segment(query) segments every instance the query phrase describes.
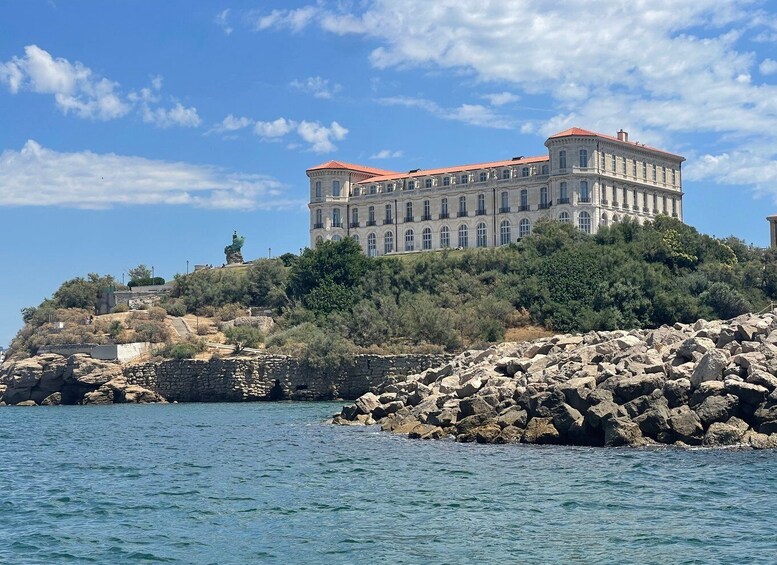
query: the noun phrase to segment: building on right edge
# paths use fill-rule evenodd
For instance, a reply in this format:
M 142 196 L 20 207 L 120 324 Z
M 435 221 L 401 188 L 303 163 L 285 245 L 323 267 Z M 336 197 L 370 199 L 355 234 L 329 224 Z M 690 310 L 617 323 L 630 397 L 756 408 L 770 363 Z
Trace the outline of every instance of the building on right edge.
M 770 225 L 770 244 L 771 248 L 777 249 L 777 214 L 771 215 L 766 218 Z

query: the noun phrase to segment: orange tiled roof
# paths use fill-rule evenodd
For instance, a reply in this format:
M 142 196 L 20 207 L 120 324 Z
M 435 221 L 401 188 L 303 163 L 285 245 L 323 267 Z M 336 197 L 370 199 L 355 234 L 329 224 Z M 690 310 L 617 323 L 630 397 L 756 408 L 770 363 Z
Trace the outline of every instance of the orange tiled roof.
M 393 175 L 400 174 L 395 172 L 381 169 L 354 164 L 342 162 L 334 160 L 331 160 L 325 163 L 309 168 L 308 171 L 327 169 L 344 169 L 367 173 L 375 175 Z
M 597 137 L 620 143 L 661 153 L 684 160 L 686 159 L 681 156 L 659 149 L 636 142 L 628 141 L 621 141 L 616 137 L 591 131 L 576 127 L 573 127 L 552 135 L 547 139 L 575 136 Z
M 540 156 L 536 157 L 530 157 L 514 160 L 506 160 L 491 162 L 472 164 L 417 171 L 413 173 L 393 173 L 371 177 L 360 182 L 360 183 L 379 182 L 403 178 L 412 178 L 478 169 L 510 166 L 535 163 L 549 160 L 548 156 Z

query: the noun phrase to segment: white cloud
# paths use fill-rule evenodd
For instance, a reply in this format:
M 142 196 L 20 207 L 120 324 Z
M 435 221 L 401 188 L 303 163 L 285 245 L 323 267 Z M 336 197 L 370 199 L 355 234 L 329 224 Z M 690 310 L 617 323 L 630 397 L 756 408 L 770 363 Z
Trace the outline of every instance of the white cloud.
M 324 99 L 330 99 L 343 88 L 341 85 L 336 83 L 330 85 L 328 80 L 318 76 L 313 77 L 309 77 L 303 81 L 295 80 L 290 83 L 290 86 L 299 90 L 313 95 L 314 97 Z
M 334 120 L 328 127 L 319 122 L 301 121 L 299 122 L 281 117 L 270 122 L 257 121 L 254 127 L 255 133 L 265 140 L 280 140 L 294 131 L 303 141 L 309 144 L 309 150 L 321 153 L 335 151 L 336 147 L 333 141 L 343 140 L 349 131 Z M 292 149 L 297 147 L 296 143 L 292 143 L 287 146 Z
M 8 150 L 0 153 L 0 176 L 3 180 L 3 189 L 0 193 L 0 206 L 54 206 L 99 209 L 129 205 L 184 205 L 209 208 L 252 209 L 268 209 L 301 205 L 301 201 L 290 200 L 285 194 L 283 184 L 265 175 L 232 173 L 216 167 L 177 162 L 171 162 L 111 154 L 99 154 L 88 151 L 68 153 L 47 149 L 30 139 L 20 151 Z
M 294 32 L 299 32 L 310 24 L 319 13 L 319 9 L 314 6 L 307 6 L 302 8 L 286 10 L 276 9 L 265 15 L 260 15 L 256 13 L 249 14 L 249 19 L 252 23 L 255 30 L 264 30 L 272 28 L 281 29 L 288 29 Z
M 763 60 L 759 66 L 759 70 L 762 75 L 771 75 L 777 73 L 777 61 L 768 58 Z
M 226 35 L 230 35 L 234 30 L 229 24 L 229 16 L 231 10 L 228 8 L 219 13 L 215 16 L 214 21 L 224 32 Z
M 23 57 L 14 56 L 8 61 L 0 63 L 0 83 L 4 83 L 13 95 L 26 91 L 42 94 L 53 95 L 56 107 L 65 115 L 72 114 L 82 118 L 106 121 L 121 118 L 135 109 L 144 121 L 162 127 L 180 126 L 195 127 L 201 123 L 195 107 L 185 107 L 177 101 L 170 109 L 157 106 L 161 98 L 162 77 L 157 76 L 152 78 L 150 87 L 145 87 L 136 92 L 132 91 L 125 95 L 120 92 L 119 83 L 98 75 L 80 62 L 73 63 L 63 58 L 56 58 L 36 45 L 25 46 Z
M 514 94 L 506 91 L 499 93 L 488 94 L 482 95 L 482 98 L 487 100 L 493 106 L 500 106 L 518 101 L 520 98 L 520 96 Z
M 247 117 L 236 117 L 230 113 L 221 122 L 210 129 L 207 133 L 220 133 L 237 131 L 251 126 L 254 124 L 254 120 Z
M 402 156 L 403 152 L 400 150 L 393 151 L 388 149 L 383 149 L 375 153 L 369 158 L 374 160 L 398 158 Z
M 479 104 L 463 104 L 454 108 L 443 108 L 435 102 L 428 99 L 404 96 L 383 97 L 377 100 L 383 104 L 416 108 L 420 108 L 442 119 L 458 121 L 477 126 L 499 129 L 509 129 L 514 125 L 511 119 L 494 111 L 490 108 Z

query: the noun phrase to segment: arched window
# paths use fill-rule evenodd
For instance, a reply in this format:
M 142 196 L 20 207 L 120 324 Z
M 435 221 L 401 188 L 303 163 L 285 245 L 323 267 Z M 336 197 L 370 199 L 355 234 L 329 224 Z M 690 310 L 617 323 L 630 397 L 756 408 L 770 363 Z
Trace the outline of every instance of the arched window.
M 580 201 L 585 203 L 590 201 L 590 197 L 588 185 L 588 181 L 582 180 L 584 181 L 580 181 L 579 190 L 579 195 Z
M 358 234 L 353 234 L 351 237 L 356 243 L 360 243 L 360 239 Z
M 591 232 L 591 217 L 589 213 L 585 211 L 581 211 L 579 215 L 579 223 L 578 227 L 582 232 L 590 234 Z
M 322 228 L 323 226 L 323 216 L 321 208 L 316 210 L 315 221 L 315 225 L 314 227 L 318 228 Z
M 440 230 L 440 248 L 450 248 L 450 229 L 446 226 L 442 226 Z
M 341 193 L 340 182 L 339 180 L 334 180 L 332 184 L 332 188 L 333 196 L 338 197 L 339 197 Z
M 525 218 L 520 220 L 519 225 L 519 233 L 517 237 L 522 238 L 529 235 L 531 230 L 531 226 L 528 219 Z
M 317 246 L 323 242 L 323 237 L 319 235 L 318 237 L 317 235 L 315 242 Z
M 393 232 L 388 231 L 384 235 L 384 254 L 388 254 L 393 252 L 394 248 L 394 244 L 393 239 L 394 241 Z
M 568 212 L 564 211 L 563 211 L 559 214 L 558 221 L 561 223 L 569 223 L 570 221 L 570 216 Z
M 465 225 L 461 225 L 458 229 L 458 247 L 463 248 L 468 248 L 468 227 Z
M 614 214 L 612 220 L 614 225 L 620 221 L 618 214 Z
M 528 190 L 524 189 L 520 191 L 520 210 L 522 211 L 526 211 L 529 209 L 528 202 Z
M 315 197 L 321 197 L 322 195 L 322 186 L 321 181 L 316 181 L 315 184 Z
M 427 250 L 432 250 L 432 233 L 430 227 L 423 228 L 422 237 L 422 249 Z
M 544 186 L 540 188 L 540 209 L 546 209 L 549 207 L 548 194 L 548 188 Z
M 465 196 L 460 196 L 459 199 L 459 215 L 460 217 L 465 216 L 467 215 L 466 198 Z
M 566 161 L 566 152 L 565 150 L 561 150 L 560 152 L 559 150 L 559 168 L 562 169 L 566 169 L 567 166 Z
M 341 241 L 342 238 L 341 237 L 339 234 L 337 234 L 333 236 L 332 239 L 333 242 L 337 242 Z
M 485 206 L 485 195 L 481 193 L 482 194 L 478 194 L 477 201 L 477 213 L 482 215 L 486 213 Z
M 606 227 L 606 226 L 610 225 L 608 223 L 608 217 L 607 213 L 603 213 L 601 219 L 601 225 Z
M 413 215 L 413 206 L 412 202 L 407 202 L 406 205 L 406 211 L 405 222 L 411 222 L 414 220 Z
M 509 206 L 509 196 L 507 191 L 502 191 L 500 198 L 501 205 L 500 203 L 500 213 L 506 213 L 510 211 Z
M 341 220 L 340 209 L 338 208 L 334 208 L 332 212 L 332 226 L 335 227 L 341 227 L 342 223 Z
M 487 247 L 487 229 L 486 224 L 481 222 L 476 227 L 476 247 Z
M 568 190 L 566 181 L 562 181 L 560 184 L 559 193 L 559 203 L 564 204 L 569 203 Z
M 405 231 L 405 248 L 404 246 L 405 251 L 414 251 L 414 232 L 411 228 Z
M 505 245 L 510 243 L 511 237 L 511 228 L 509 220 L 503 220 L 500 224 L 500 245 Z
M 369 257 L 373 257 L 377 256 L 377 239 L 375 233 L 369 233 L 367 241 L 367 253 Z
M 579 152 L 579 166 L 582 168 L 587 168 L 588 164 L 588 154 L 586 149 L 580 149 Z

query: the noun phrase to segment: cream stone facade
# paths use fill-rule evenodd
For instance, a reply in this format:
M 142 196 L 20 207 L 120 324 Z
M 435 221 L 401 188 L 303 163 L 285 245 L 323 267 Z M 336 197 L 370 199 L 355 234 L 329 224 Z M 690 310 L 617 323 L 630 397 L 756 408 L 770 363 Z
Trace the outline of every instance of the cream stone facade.
M 336 161 L 330 161 L 307 170 L 310 181 L 310 224 L 311 246 L 321 241 L 354 237 L 368 256 L 374 256 L 449 248 L 490 247 L 512 243 L 529 234 L 538 219 L 547 218 L 572 223 L 586 233 L 596 233 L 599 228 L 630 217 L 642 223 L 663 214 L 682 220 L 682 195 L 681 166 L 683 157 L 628 140 L 628 134 L 622 130 L 614 137 L 573 127 L 546 139 L 547 155 L 535 157 L 519 157 L 509 160 L 400 173 Z
M 776 249 L 777 249 L 777 215 L 772 215 L 767 217 L 767 221 L 769 222 L 770 226 L 770 247 Z

